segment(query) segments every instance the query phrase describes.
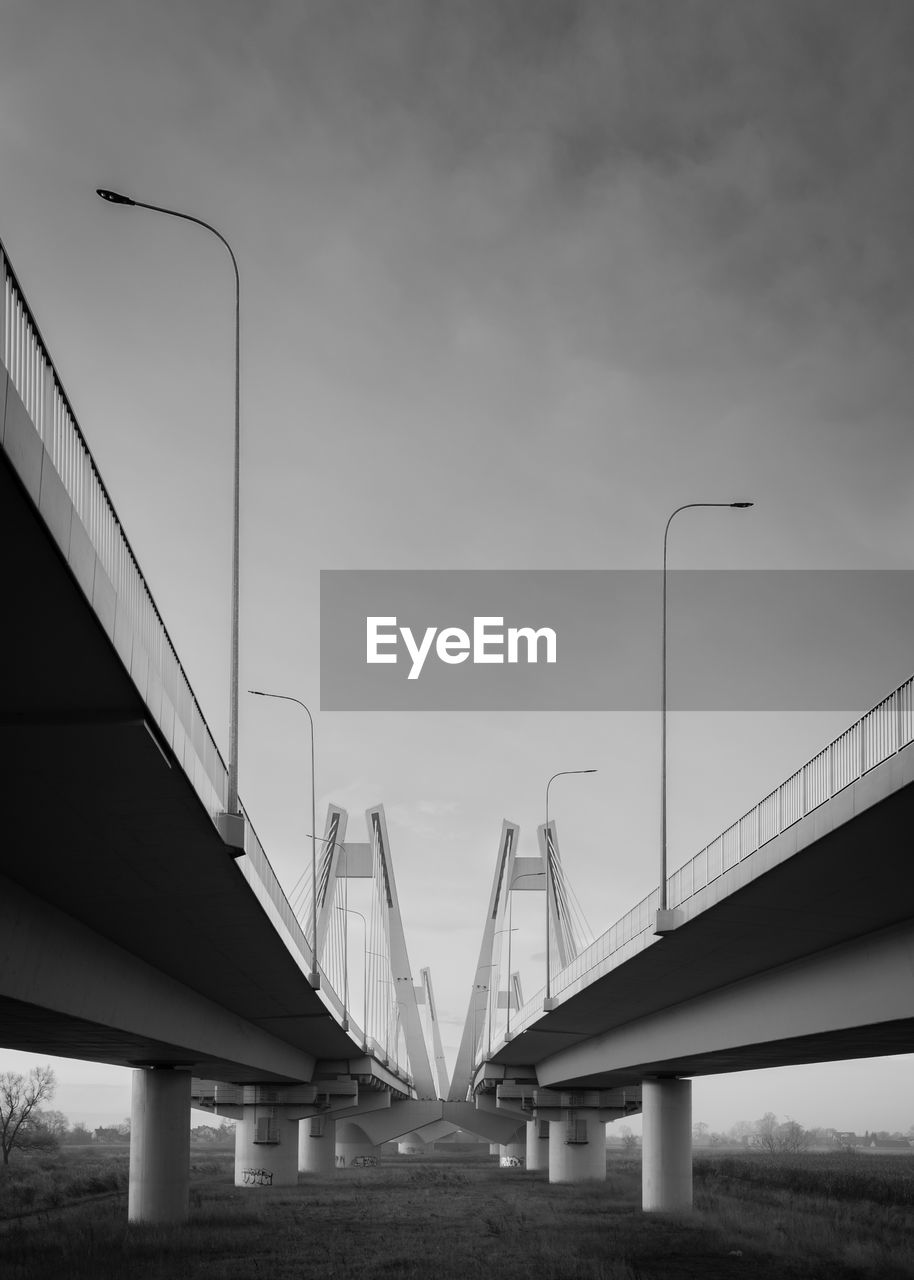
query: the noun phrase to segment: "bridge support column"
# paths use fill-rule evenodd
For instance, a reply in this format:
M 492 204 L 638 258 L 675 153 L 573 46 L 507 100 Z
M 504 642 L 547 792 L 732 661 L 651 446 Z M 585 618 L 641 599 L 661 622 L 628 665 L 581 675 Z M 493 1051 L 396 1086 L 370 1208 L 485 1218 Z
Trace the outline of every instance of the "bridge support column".
M 691 1081 L 675 1078 L 647 1080 L 643 1082 L 642 1205 L 643 1211 L 676 1212 L 691 1210 L 692 1204 Z
M 550 1184 L 589 1181 L 604 1181 L 606 1176 L 605 1124 L 594 1110 L 575 1110 L 566 1112 L 562 1119 L 549 1121 L 548 1162 Z
M 334 1171 L 336 1167 L 336 1120 L 326 1115 L 318 1115 L 299 1121 L 298 1168 L 300 1172 L 325 1174 Z
M 281 1105 L 244 1104 L 242 1117 L 236 1122 L 235 1163 L 235 1185 L 248 1187 L 267 1186 L 297 1185 L 299 1148 L 298 1135 L 298 1119 L 290 1120 Z
M 532 1171 L 548 1169 L 549 1163 L 549 1122 L 535 1119 L 526 1122 L 526 1169 Z
M 526 1123 L 517 1126 L 517 1132 L 512 1135 L 511 1142 L 503 1142 L 498 1149 L 498 1163 L 504 1169 L 516 1169 L 519 1165 L 523 1170 L 527 1158 Z
M 162 1068 L 145 1068 L 134 1071 L 132 1090 L 128 1209 L 128 1220 L 140 1222 L 178 1222 L 187 1219 L 188 1204 L 190 1139 L 191 1071 Z
M 372 1167 L 380 1164 L 380 1148 L 372 1143 L 360 1126 L 350 1121 L 338 1125 L 336 1139 L 336 1162 L 339 1167 Z

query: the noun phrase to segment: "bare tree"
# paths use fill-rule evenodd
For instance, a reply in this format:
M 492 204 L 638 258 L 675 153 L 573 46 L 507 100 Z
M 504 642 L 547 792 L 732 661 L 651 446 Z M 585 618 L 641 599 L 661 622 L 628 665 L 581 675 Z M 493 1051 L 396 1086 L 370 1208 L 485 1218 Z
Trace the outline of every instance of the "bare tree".
M 639 1140 L 637 1136 L 633 1134 L 629 1126 L 623 1125 L 620 1129 L 623 1151 L 628 1155 L 632 1155 L 639 1150 Z
M 59 1111 L 40 1109 L 36 1107 L 20 1131 L 17 1147 L 22 1150 L 49 1152 L 56 1152 L 69 1132 L 69 1123 L 66 1116 Z
M 809 1146 L 812 1136 L 810 1132 L 806 1130 L 796 1121 L 789 1119 L 778 1129 L 778 1150 L 788 1153 L 794 1154 L 804 1150 Z
M 781 1124 L 773 1113 L 767 1112 L 756 1125 L 756 1143 L 762 1149 L 771 1153 L 794 1154 L 806 1149 L 811 1141 L 811 1134 L 797 1122 L 789 1118 Z
M 68 1130 L 66 1134 L 62 1136 L 62 1140 L 68 1144 L 75 1145 L 84 1145 L 92 1142 L 92 1134 L 84 1122 L 80 1121 L 76 1121 Z
M 767 1112 L 756 1124 L 756 1145 L 767 1152 L 774 1153 L 780 1149 L 778 1136 L 779 1124 L 777 1117 L 772 1112 Z
M 4 1166 L 8 1166 L 10 1153 L 18 1146 L 23 1146 L 28 1135 L 30 1122 L 35 1123 L 33 1114 L 42 1102 L 51 1101 L 56 1087 L 56 1079 L 51 1066 L 33 1068 L 27 1076 L 13 1072 L 0 1073 L 0 1149 Z
M 56 1110 L 35 1109 L 31 1118 L 31 1123 L 57 1140 L 64 1138 L 69 1132 L 69 1122 L 65 1114 Z

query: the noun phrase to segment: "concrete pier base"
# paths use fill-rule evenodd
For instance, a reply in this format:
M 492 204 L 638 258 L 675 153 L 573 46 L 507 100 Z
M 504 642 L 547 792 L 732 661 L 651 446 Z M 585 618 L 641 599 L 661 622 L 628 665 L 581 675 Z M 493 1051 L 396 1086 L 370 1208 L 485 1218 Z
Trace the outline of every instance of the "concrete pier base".
M 549 1121 L 532 1120 L 526 1123 L 526 1169 L 532 1171 L 548 1169 L 549 1159 Z
M 371 1142 L 360 1126 L 350 1121 L 337 1125 L 336 1144 L 336 1162 L 338 1167 L 360 1167 L 365 1168 L 377 1166 L 380 1162 L 380 1148 Z
M 489 1155 L 500 1156 L 501 1150 L 501 1144 L 494 1142 L 489 1142 Z
M 526 1138 L 499 1145 L 499 1158 L 500 1166 L 504 1168 L 524 1168 L 526 1159 Z
M 642 1206 L 644 1211 L 677 1212 L 691 1210 L 692 1203 L 691 1081 L 672 1078 L 643 1081 Z
M 417 1133 L 413 1132 L 404 1136 L 399 1140 L 398 1147 L 399 1154 L 408 1155 L 421 1155 L 426 1149 L 426 1141 Z
M 336 1123 L 334 1119 L 325 1115 L 302 1119 L 299 1124 L 298 1168 L 300 1172 L 325 1174 L 334 1171 L 336 1167 Z
M 235 1185 L 247 1187 L 297 1185 L 299 1152 L 298 1121 L 286 1118 L 283 1107 L 252 1104 L 243 1106 L 243 1114 L 236 1124 L 235 1145 Z
M 165 1068 L 138 1069 L 133 1074 L 129 1171 L 128 1219 L 137 1222 L 181 1222 L 188 1216 L 190 1133 L 191 1072 Z
M 551 1120 L 548 1147 L 549 1183 L 569 1183 L 589 1181 L 604 1181 L 606 1176 L 605 1125 L 594 1112 L 577 1111 L 560 1120 Z

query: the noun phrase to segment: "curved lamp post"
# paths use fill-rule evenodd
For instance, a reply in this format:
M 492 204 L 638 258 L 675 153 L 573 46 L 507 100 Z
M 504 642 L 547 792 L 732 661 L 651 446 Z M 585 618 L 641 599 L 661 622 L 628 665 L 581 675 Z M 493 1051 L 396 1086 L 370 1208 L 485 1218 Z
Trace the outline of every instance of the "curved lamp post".
M 661 668 L 661 845 L 659 907 L 656 918 L 655 933 L 659 935 L 671 932 L 678 926 L 674 914 L 668 910 L 667 877 L 667 587 L 668 581 L 667 558 L 669 528 L 674 517 L 682 511 L 694 508 L 723 508 L 744 509 L 752 507 L 755 503 L 747 501 L 732 502 L 699 502 L 684 504 L 673 511 L 666 524 L 663 543 Z
M 505 1038 L 506 1043 L 511 1038 L 510 1027 L 510 1017 L 512 990 L 511 971 L 511 934 L 519 929 L 511 925 L 511 907 L 509 898 L 509 923 L 506 928 L 496 931 L 493 935 L 493 939 L 506 933 L 508 934 L 507 983 L 506 1025 Z M 495 1010 L 496 1018 L 499 1005 L 500 993 L 500 987 L 499 966 L 493 965 L 496 970 L 495 995 Z M 490 1000 L 489 1035 L 489 1054 L 491 1055 L 492 1018 L 491 1003 Z
M 229 243 L 216 228 L 201 219 L 179 211 L 135 200 L 122 194 L 105 189 L 97 189 L 97 194 L 105 201 L 118 205 L 148 209 L 200 225 L 218 238 L 228 251 L 234 272 L 235 292 L 234 460 L 233 497 L 231 638 L 228 793 L 226 811 L 230 819 L 222 833 L 228 843 L 243 850 L 243 827 L 230 820 L 240 812 L 238 798 L 238 745 L 239 595 L 240 419 L 240 282 L 236 258 Z
M 316 920 L 317 912 L 316 889 L 316 825 L 314 724 L 311 711 L 304 702 L 293 696 L 256 690 L 248 690 L 252 695 L 288 701 L 296 704 L 304 710 L 308 717 L 310 729 L 311 763 L 311 790 L 312 892 L 312 971 L 309 977 L 310 985 L 315 989 L 320 989 L 320 977 L 317 958 L 317 931 Z
M 549 1011 L 555 1006 L 551 993 L 550 912 L 551 902 L 552 872 L 551 845 L 549 835 L 549 791 L 553 781 L 558 777 L 579 774 L 596 773 L 596 768 L 561 771 L 551 776 L 546 784 L 545 803 L 545 824 L 544 835 L 545 839 L 546 907 L 546 983 L 544 1005 L 544 1010 Z
M 513 877 L 508 887 L 508 985 L 509 989 L 506 1016 L 506 1031 L 505 1038 L 508 1042 L 511 1038 L 511 1014 L 513 990 L 511 969 L 512 953 L 512 935 L 515 930 L 513 926 L 513 899 L 511 895 L 514 885 L 524 879 L 539 878 L 546 875 L 546 871 L 526 873 Z

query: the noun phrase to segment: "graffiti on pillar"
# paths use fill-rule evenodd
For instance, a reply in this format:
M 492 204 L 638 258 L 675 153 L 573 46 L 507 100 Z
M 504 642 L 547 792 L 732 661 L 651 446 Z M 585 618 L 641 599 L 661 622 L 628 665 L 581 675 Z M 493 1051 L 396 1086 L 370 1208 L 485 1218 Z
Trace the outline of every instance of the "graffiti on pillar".
M 501 1156 L 500 1161 L 500 1167 L 505 1168 L 519 1168 L 523 1167 L 523 1162 L 520 1158 L 513 1156 Z
M 243 1169 L 243 1185 L 271 1186 L 273 1179 L 273 1172 L 260 1168 L 262 1169 Z
M 378 1159 L 376 1155 L 373 1154 L 369 1155 L 364 1155 L 353 1157 L 350 1167 L 375 1167 L 378 1163 Z

